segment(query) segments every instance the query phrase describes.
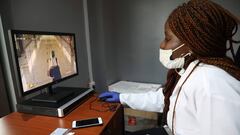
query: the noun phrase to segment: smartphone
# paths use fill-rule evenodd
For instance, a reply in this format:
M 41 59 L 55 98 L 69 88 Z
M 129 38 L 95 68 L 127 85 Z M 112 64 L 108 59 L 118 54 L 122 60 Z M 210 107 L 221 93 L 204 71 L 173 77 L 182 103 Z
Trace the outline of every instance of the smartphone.
M 103 124 L 103 121 L 101 117 L 97 117 L 99 118 L 94 118 L 81 120 L 73 121 L 72 124 L 72 128 L 76 128 L 85 127 L 94 126 Z

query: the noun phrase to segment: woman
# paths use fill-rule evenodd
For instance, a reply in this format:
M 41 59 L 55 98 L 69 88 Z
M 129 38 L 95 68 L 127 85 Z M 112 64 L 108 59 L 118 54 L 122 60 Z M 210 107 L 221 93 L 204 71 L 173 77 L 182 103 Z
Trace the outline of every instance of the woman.
M 238 20 L 226 10 L 214 2 L 207 0 L 192 0 L 178 7 L 171 13 L 166 22 L 165 27 L 165 39 L 160 46 L 160 61 L 165 67 L 169 69 L 167 77 L 167 81 L 164 87 L 156 92 L 152 92 L 136 94 L 121 94 L 113 92 L 107 92 L 100 94 L 100 98 L 107 98 L 106 101 L 113 102 L 120 102 L 129 106 L 134 109 L 150 111 L 163 112 L 163 121 L 169 128 L 172 133 L 176 135 L 240 135 L 240 129 L 240 69 L 233 60 L 226 56 L 226 51 L 231 50 L 234 60 L 240 59 L 235 57 L 233 49 L 233 43 L 238 43 L 232 39 L 237 30 L 238 24 Z M 229 46 L 226 45 L 229 41 Z

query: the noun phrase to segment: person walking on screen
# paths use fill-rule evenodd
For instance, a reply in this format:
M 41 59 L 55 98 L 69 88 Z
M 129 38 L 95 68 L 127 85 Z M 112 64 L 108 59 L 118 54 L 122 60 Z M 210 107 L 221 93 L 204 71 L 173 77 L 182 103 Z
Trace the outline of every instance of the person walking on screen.
M 48 73 L 51 78 L 52 76 L 52 80 L 54 81 L 57 80 L 61 78 L 61 74 L 59 64 L 58 66 L 58 61 L 55 55 L 55 53 L 52 49 L 51 54 L 49 61 L 49 69 Z

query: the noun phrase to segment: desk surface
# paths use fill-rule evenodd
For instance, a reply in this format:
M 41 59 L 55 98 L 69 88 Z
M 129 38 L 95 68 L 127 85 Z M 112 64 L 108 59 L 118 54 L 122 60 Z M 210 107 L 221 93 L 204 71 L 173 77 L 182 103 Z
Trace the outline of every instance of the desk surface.
M 92 108 L 99 110 L 106 110 L 106 107 L 103 106 L 104 102 L 97 101 L 95 96 L 92 96 L 86 100 L 87 101 L 83 103 L 70 113 L 64 117 L 62 118 L 37 115 L 34 115 L 15 112 L 8 115 L 0 119 L 0 135 L 48 135 L 52 132 L 57 128 L 61 127 L 62 128 L 71 128 L 72 121 L 75 120 L 91 118 L 98 117 L 102 117 L 103 121 L 103 125 L 99 126 L 83 128 L 75 129 L 71 130 L 76 133 L 74 134 L 77 135 L 93 135 L 100 134 L 107 124 L 109 122 L 116 112 L 117 111 L 112 111 L 100 112 L 89 108 L 91 103 Z M 121 104 L 117 104 L 117 109 L 119 109 L 120 105 Z

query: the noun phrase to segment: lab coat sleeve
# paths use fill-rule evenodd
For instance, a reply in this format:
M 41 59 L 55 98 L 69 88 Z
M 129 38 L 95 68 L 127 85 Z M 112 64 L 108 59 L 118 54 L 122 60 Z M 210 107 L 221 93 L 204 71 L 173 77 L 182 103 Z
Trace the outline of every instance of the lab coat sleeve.
M 201 135 L 240 135 L 240 128 L 239 130 L 240 124 L 240 119 L 239 121 L 240 115 L 239 116 L 240 110 L 240 106 L 239 101 L 235 101 L 230 99 L 226 100 L 220 96 L 214 95 L 207 95 L 202 102 L 198 114 L 199 126 L 199 130 L 202 132 Z
M 155 91 L 151 91 L 144 93 L 126 93 L 120 94 L 120 102 L 127 105 L 133 109 L 146 111 L 157 112 L 161 112 L 163 111 L 164 103 L 164 97 L 162 92 L 162 88 L 158 89 L 160 90 Z

